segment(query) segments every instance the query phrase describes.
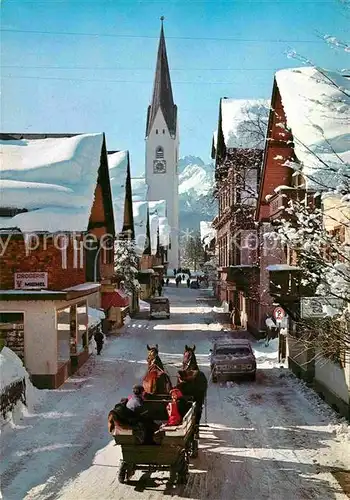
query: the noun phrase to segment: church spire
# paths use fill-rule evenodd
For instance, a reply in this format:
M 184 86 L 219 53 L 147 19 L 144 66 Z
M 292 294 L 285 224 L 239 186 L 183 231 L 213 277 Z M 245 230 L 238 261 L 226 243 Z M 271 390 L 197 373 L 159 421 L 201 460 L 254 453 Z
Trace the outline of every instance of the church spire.
M 148 136 L 154 122 L 158 109 L 161 109 L 169 131 L 172 136 L 176 135 L 177 108 L 173 101 L 173 97 L 168 62 L 166 48 L 163 25 L 164 16 L 161 16 L 161 27 L 156 69 L 153 92 L 152 102 L 148 109 L 146 133 L 146 137 Z

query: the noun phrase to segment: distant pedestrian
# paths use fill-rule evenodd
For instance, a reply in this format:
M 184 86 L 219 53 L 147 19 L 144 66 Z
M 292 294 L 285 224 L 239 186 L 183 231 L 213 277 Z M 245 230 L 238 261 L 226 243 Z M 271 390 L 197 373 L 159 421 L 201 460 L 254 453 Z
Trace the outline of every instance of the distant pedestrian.
M 104 337 L 102 332 L 101 332 L 100 328 L 98 328 L 94 335 L 94 339 L 96 343 L 97 355 L 100 355 L 103 345 L 104 341 Z
M 187 281 L 187 287 L 190 288 L 190 278 L 188 278 Z
M 166 286 L 170 285 L 169 284 L 169 278 L 167 278 L 166 281 Z
M 177 270 L 175 267 L 173 270 L 174 277 L 176 277 L 177 271 Z
M 185 274 L 182 274 L 182 279 L 185 280 Z

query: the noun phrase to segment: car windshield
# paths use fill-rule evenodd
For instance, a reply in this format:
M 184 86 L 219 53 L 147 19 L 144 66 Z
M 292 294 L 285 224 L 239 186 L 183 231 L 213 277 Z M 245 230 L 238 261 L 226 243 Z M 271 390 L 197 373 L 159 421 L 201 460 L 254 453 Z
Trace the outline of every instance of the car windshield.
M 219 355 L 230 355 L 240 357 L 247 356 L 251 354 L 251 351 L 246 347 L 235 347 L 225 346 L 221 346 L 216 348 L 216 354 Z

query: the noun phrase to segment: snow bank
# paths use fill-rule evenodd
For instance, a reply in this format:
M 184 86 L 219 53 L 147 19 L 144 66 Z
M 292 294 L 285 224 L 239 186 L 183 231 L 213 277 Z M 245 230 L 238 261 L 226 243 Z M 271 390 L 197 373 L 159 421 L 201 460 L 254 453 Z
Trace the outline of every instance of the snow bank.
M 287 120 L 287 124 L 293 134 L 295 154 L 300 163 L 291 165 L 294 169 L 300 169 L 306 178 L 306 184 L 309 189 L 324 190 L 328 188 L 333 189 L 343 185 L 345 176 L 350 174 L 350 80 L 338 73 L 312 67 L 302 67 L 300 68 L 281 70 L 276 73 L 276 81 L 278 86 Z
M 1 228 L 18 227 L 22 232 L 41 231 L 83 231 L 87 230 L 99 169 L 103 138 L 102 134 L 84 134 L 71 137 L 61 138 L 9 140 L 0 140 L 0 152 L 2 160 L 1 206 L 9 208 L 25 209 L 29 211 L 9 218 L 1 218 Z
M 264 137 L 262 137 L 261 130 L 263 130 L 263 135 L 266 132 L 270 105 L 269 101 L 261 99 L 254 100 L 238 99 L 227 99 L 223 98 L 221 102 L 222 130 L 226 148 L 245 148 L 264 149 Z
M 145 201 L 133 202 L 133 217 L 134 221 L 135 243 L 135 250 L 138 256 L 141 256 L 144 252 L 147 235 L 147 229 L 148 207 L 148 203 Z
M 113 206 L 115 225 L 116 234 L 122 233 L 124 222 L 124 212 L 126 193 L 126 184 L 129 161 L 129 155 L 128 151 L 120 151 L 112 154 L 108 154 L 108 160 Z
M 261 340 L 256 343 L 252 344 L 255 356 L 259 365 L 264 364 L 262 363 L 274 364 L 278 362 L 278 338 L 270 340 L 269 344 L 265 346 L 265 340 Z
M 149 311 L 150 309 L 150 304 L 147 302 L 140 299 L 139 301 L 139 305 L 140 311 Z
M 1 414 L 0 417 L 0 425 L 1 427 L 7 423 L 9 423 L 14 427 L 18 422 L 28 411 L 33 411 L 34 405 L 38 403 L 42 397 L 43 391 L 40 391 L 32 385 L 29 375 L 20 359 L 11 349 L 4 347 L 0 353 L 0 394 L 9 386 L 24 379 L 25 381 L 25 388 L 26 406 L 19 400 L 11 412 L 6 415 L 5 420 Z

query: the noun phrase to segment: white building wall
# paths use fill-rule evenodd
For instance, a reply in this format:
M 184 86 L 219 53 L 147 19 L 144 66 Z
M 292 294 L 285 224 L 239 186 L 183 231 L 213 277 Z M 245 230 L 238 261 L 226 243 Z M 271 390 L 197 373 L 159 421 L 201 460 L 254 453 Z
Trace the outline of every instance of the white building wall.
M 1 312 L 19 312 L 24 313 L 24 363 L 27 370 L 30 374 L 52 375 L 57 373 L 57 346 L 56 321 L 55 315 L 56 303 L 53 301 L 6 301 L 0 302 L 0 308 Z
M 338 364 L 326 359 L 320 355 L 316 357 L 315 368 L 315 380 L 318 381 L 334 394 L 335 394 L 349 405 L 350 399 L 350 364 L 348 361 L 343 368 Z
M 155 201 L 165 199 L 167 206 L 167 211 L 166 215 L 171 229 L 171 248 L 168 253 L 169 269 L 177 268 L 179 264 L 179 213 L 178 190 L 178 171 L 177 167 L 178 161 L 178 155 L 179 139 L 177 134 L 175 138 L 171 137 L 161 110 L 159 108 L 153 126 L 146 140 L 146 181 L 148 185 L 148 201 Z M 164 150 L 164 159 L 166 162 L 166 173 L 154 173 L 153 166 L 156 159 L 156 147 L 161 146 Z

